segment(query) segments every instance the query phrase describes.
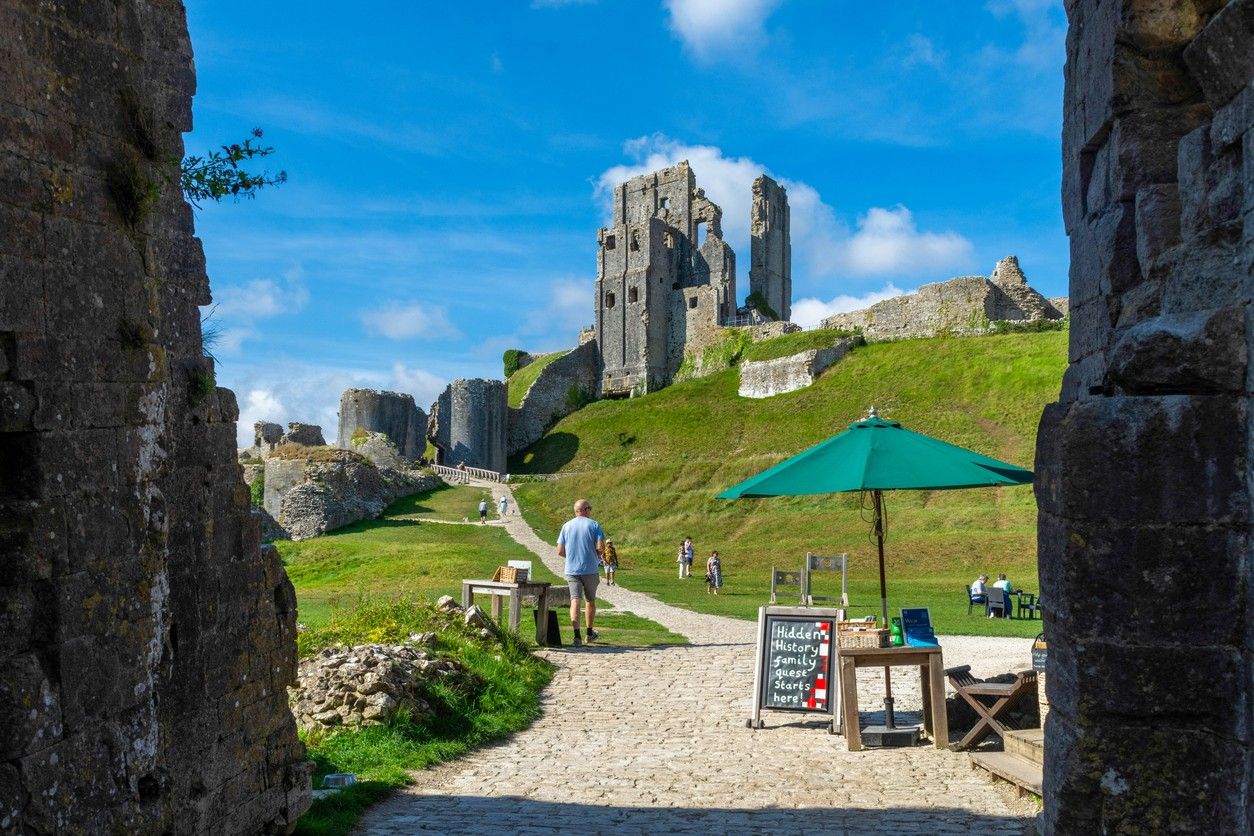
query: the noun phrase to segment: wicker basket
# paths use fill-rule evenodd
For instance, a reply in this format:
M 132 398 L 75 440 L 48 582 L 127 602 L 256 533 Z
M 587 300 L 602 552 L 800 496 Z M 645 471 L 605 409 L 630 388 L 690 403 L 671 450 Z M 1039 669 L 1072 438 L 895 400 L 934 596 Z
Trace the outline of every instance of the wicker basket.
M 510 567 L 499 567 L 496 569 L 492 579 L 495 582 L 518 583 L 523 583 L 527 582 L 528 576 L 528 570 L 524 568 Z
M 876 627 L 875 622 L 855 621 L 838 621 L 836 627 L 837 647 L 858 647 L 877 648 L 889 646 L 889 630 Z

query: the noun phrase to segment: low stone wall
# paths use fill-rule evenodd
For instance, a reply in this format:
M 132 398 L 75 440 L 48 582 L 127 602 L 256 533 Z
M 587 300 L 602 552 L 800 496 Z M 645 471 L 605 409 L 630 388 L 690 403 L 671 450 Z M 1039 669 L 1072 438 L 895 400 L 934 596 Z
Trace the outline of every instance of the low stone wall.
M 543 369 L 523 399 L 521 407 L 509 409 L 507 428 L 507 454 L 511 455 L 529 446 L 541 438 L 546 430 L 557 420 L 569 414 L 582 405 L 582 398 L 571 401 L 572 388 L 576 388 L 588 398 L 594 397 L 598 380 L 599 353 L 597 345 L 594 341 L 580 345 Z
M 438 477 L 413 470 L 399 470 L 378 467 L 363 456 L 351 451 L 322 447 L 311 450 L 311 458 L 288 459 L 273 457 L 266 460 L 263 510 L 272 518 L 277 529 L 267 533 L 293 540 L 307 539 L 360 520 L 376 518 L 397 498 L 432 489 L 443 483 Z
M 791 356 L 764 361 L 745 361 L 740 368 L 740 383 L 738 395 L 749 398 L 764 398 L 799 390 L 810 386 L 819 374 L 842 358 L 851 350 L 854 342 L 850 339 L 843 339 L 831 348 L 807 350 Z

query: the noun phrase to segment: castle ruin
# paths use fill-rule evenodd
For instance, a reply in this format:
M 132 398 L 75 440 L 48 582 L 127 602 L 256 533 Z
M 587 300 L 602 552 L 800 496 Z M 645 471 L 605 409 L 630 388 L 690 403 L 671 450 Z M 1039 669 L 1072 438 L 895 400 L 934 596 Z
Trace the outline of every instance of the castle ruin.
M 689 347 L 710 342 L 713 332 L 726 325 L 761 320 L 761 315 L 738 309 L 734 252 L 722 238 L 722 210 L 697 187 L 694 172 L 687 162 L 635 177 L 615 187 L 612 225 L 598 231 L 595 336 L 601 353 L 601 396 L 616 397 L 652 392 L 671 383 Z M 791 288 L 791 254 L 786 191 L 765 174 L 754 182 L 751 288 L 780 307 L 772 306 L 782 319 L 788 316 Z

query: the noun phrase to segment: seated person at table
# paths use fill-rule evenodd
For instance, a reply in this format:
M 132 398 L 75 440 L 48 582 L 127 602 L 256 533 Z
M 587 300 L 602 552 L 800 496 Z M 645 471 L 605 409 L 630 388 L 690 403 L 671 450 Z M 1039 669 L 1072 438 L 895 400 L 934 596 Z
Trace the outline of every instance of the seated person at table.
M 987 603 L 987 592 L 985 584 L 989 579 L 988 574 L 981 574 L 970 586 L 970 598 L 973 603 L 978 603 L 982 604 Z
M 993 587 L 1004 589 L 1008 595 L 1014 591 L 1010 582 L 1008 581 L 1005 573 L 1000 573 L 997 581 L 993 583 Z

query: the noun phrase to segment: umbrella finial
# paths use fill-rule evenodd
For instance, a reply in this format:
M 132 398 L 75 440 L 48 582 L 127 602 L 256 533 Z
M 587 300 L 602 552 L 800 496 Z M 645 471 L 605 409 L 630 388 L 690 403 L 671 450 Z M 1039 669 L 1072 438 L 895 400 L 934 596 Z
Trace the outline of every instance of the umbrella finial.
M 868 412 L 868 418 L 878 417 L 878 412 L 876 408 L 872 405 Z

